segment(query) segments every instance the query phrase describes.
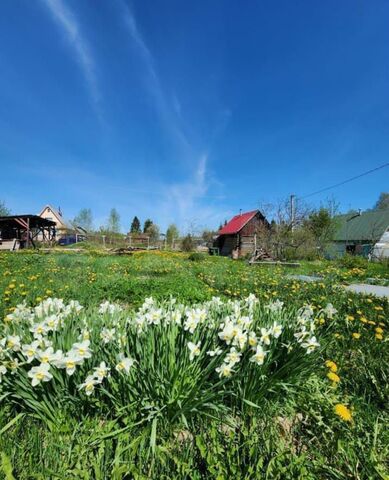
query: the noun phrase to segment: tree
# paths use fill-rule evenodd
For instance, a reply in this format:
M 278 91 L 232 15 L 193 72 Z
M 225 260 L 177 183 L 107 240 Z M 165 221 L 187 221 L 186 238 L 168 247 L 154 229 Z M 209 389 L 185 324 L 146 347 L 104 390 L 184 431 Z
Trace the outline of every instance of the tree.
M 150 241 L 150 242 L 154 243 L 158 241 L 160 237 L 160 230 L 157 224 L 151 223 L 145 232 L 149 237 Z
M 193 251 L 194 247 L 194 244 L 193 239 L 191 234 L 189 234 L 185 236 L 182 241 L 182 250 L 186 252 L 188 252 Z
M 143 233 L 146 233 L 150 226 L 153 225 L 153 221 L 149 218 L 145 220 L 143 229 Z
M 304 225 L 307 229 L 313 236 L 319 249 L 322 251 L 327 243 L 331 241 L 334 235 L 336 227 L 336 221 L 332 218 L 329 210 L 323 207 L 318 210 L 311 213 L 306 221 Z
M 90 208 L 84 208 L 79 211 L 78 215 L 74 218 L 73 223 L 75 227 L 79 226 L 86 230 L 87 231 L 92 231 L 93 229 L 93 219 L 92 212 Z
M 120 216 L 116 209 L 112 208 L 109 215 L 107 228 L 109 232 L 115 233 L 119 233 L 120 231 Z
M 215 233 L 216 232 L 205 229 L 204 231 L 203 229 L 202 236 L 201 234 L 203 240 L 208 244 L 212 244 L 213 242 L 213 238 L 215 235 Z
M 167 230 L 166 235 L 166 240 L 167 244 L 172 246 L 174 241 L 178 239 L 179 237 L 179 231 L 176 225 L 174 224 L 170 224 Z
M 0 216 L 7 216 L 11 213 L 9 209 L 8 209 L 3 201 L 0 201 Z
M 382 192 L 379 197 L 374 207 L 374 211 L 375 210 L 389 209 L 389 192 Z
M 137 216 L 135 216 L 131 224 L 130 231 L 132 233 L 137 233 L 135 234 L 141 233 L 141 227 L 140 222 Z

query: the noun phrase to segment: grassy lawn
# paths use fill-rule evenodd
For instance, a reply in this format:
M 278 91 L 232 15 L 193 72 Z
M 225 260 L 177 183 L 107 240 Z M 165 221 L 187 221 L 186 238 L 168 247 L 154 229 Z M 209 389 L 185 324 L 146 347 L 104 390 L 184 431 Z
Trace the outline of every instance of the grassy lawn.
M 123 479 L 142 478 L 187 479 L 312 479 L 389 478 L 388 300 L 357 295 L 345 291 L 340 284 L 374 277 L 379 284 L 389 277 L 387 267 L 361 263 L 357 266 L 325 261 L 303 262 L 300 268 L 250 266 L 224 258 L 164 252 L 142 252 L 129 256 L 109 255 L 93 250 L 83 253 L 66 251 L 50 254 L 32 252 L 0 255 L 1 364 L 4 368 L 0 376 L 0 478 Z M 87 351 L 86 357 L 75 357 L 74 369 L 54 356 L 59 349 L 69 359 L 79 349 Z M 287 277 L 296 273 L 322 275 L 322 281 L 306 284 Z M 52 298 L 64 299 L 64 304 L 50 302 Z M 47 369 L 31 371 L 46 363 Z M 75 301 L 85 308 L 79 310 Z

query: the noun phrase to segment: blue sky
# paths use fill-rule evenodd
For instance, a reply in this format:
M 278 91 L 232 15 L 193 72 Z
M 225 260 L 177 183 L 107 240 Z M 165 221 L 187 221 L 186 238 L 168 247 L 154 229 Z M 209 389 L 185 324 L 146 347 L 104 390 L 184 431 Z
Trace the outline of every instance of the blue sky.
M 239 211 L 257 208 L 260 202 L 274 202 L 292 193 L 303 196 L 389 161 L 389 1 L 351 0 L 319 2 L 305 1 L 214 1 L 36 0 L 2 0 L 0 8 L 0 198 L 16 213 L 37 213 L 46 203 L 61 207 L 66 217 L 73 218 L 82 207 L 91 207 L 97 227 L 104 223 L 112 206 L 120 212 L 123 231 L 127 230 L 133 216 L 150 217 L 164 228 L 173 221 L 184 230 L 190 226 L 217 227 L 221 221 Z M 389 167 L 309 200 L 316 206 L 331 194 L 340 202 L 341 209 L 372 207 L 380 192 L 389 189 Z

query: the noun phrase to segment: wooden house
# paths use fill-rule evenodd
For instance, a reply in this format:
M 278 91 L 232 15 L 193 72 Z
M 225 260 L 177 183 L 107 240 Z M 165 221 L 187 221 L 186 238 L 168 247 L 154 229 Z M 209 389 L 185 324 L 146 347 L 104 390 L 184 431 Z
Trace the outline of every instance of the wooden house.
M 389 258 L 389 209 L 384 209 L 380 210 L 375 210 L 359 213 L 340 215 L 335 218 L 337 228 L 333 240 L 333 244 L 327 248 L 330 257 L 335 257 L 344 255 L 345 253 L 359 255 L 367 257 L 371 255 L 374 259 L 385 258 Z
M 40 217 L 54 222 L 56 230 L 56 239 L 59 243 L 64 245 L 78 242 L 84 240 L 86 237 L 86 232 L 83 228 L 73 225 L 63 217 L 63 215 L 60 209 L 55 209 L 50 205 L 46 205 L 39 214 Z M 42 240 L 40 237 L 38 240 Z
M 253 254 L 257 248 L 257 235 L 260 229 L 268 226 L 268 222 L 259 210 L 254 210 L 236 215 L 223 227 L 219 230 L 218 235 L 214 243 L 214 247 L 218 248 L 220 255 L 236 258 L 243 257 L 249 254 Z

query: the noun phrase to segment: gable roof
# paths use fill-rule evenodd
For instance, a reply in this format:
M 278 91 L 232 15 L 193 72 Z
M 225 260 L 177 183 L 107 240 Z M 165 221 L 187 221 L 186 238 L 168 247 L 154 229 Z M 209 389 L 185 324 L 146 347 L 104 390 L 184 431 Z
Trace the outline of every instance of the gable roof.
M 352 218 L 353 214 L 340 215 L 335 218 L 338 224 L 334 237 L 334 241 L 365 241 L 374 242 L 378 241 L 389 227 L 389 209 L 384 209 L 380 210 L 374 210 L 362 213 L 354 218 Z
M 255 210 L 253 211 L 247 212 L 239 214 L 233 217 L 223 228 L 219 230 L 218 235 L 230 234 L 235 234 L 239 232 L 260 210 Z
M 59 213 L 57 209 L 54 208 L 50 205 L 46 205 L 41 211 L 39 214 L 40 217 L 48 207 L 49 208 L 53 214 L 59 224 L 60 223 L 64 228 L 71 229 L 72 229 L 72 227 L 69 222 L 65 220 L 63 216 Z

